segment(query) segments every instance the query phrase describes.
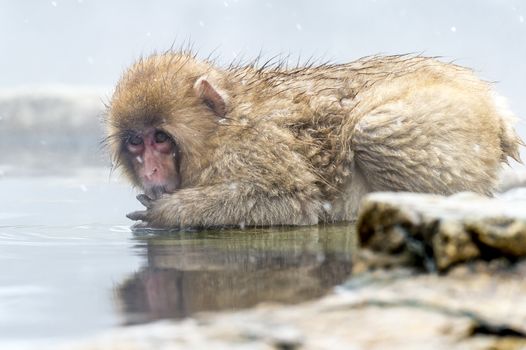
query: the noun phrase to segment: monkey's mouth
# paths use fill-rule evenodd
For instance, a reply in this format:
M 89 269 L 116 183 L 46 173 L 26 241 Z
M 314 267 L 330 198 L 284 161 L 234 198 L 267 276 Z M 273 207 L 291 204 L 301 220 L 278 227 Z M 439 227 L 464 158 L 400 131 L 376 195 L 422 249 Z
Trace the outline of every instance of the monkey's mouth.
M 150 198 L 154 200 L 160 199 L 163 195 L 170 194 L 174 192 L 175 192 L 176 188 L 170 188 L 174 186 L 164 185 L 155 185 L 145 188 L 145 194 Z

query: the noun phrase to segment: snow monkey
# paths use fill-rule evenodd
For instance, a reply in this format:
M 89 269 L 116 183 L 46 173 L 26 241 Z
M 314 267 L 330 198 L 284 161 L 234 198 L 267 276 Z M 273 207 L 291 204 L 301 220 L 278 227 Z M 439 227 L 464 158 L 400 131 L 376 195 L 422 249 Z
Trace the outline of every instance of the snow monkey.
M 108 105 L 107 118 L 108 139 L 115 164 L 120 166 L 129 180 L 144 193 L 136 197 L 147 208 L 127 215 L 141 226 L 179 229 L 233 226 L 310 225 L 326 222 L 349 221 L 355 218 L 362 197 L 370 191 L 405 191 L 434 193 L 446 195 L 461 191 L 472 191 L 491 196 L 502 163 L 511 157 L 519 161 L 519 146 L 522 142 L 512 128 L 514 117 L 489 84 L 477 78 L 469 69 L 421 56 L 372 56 L 345 64 L 322 64 L 288 68 L 283 63 L 272 66 L 253 64 L 223 68 L 185 52 L 169 52 L 140 59 L 123 74 Z

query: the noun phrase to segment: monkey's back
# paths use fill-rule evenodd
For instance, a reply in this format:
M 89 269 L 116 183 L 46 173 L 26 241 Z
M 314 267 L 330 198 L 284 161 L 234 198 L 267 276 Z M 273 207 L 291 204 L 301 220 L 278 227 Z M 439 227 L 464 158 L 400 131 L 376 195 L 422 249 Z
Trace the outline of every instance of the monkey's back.
M 276 68 L 267 69 L 237 68 L 230 71 L 232 81 L 236 82 L 232 115 L 245 117 L 262 124 L 272 123 L 291 132 L 290 148 L 304 157 L 320 178 L 319 185 L 327 196 L 335 196 L 345 190 L 354 172 L 361 172 L 366 179 L 371 190 L 384 190 L 430 192 L 446 194 L 467 190 L 488 194 L 492 192 L 500 165 L 508 156 L 518 159 L 518 147 L 520 142 L 511 125 L 512 115 L 489 85 L 475 76 L 471 70 L 430 58 L 406 56 L 375 56 L 344 64 L 290 69 Z

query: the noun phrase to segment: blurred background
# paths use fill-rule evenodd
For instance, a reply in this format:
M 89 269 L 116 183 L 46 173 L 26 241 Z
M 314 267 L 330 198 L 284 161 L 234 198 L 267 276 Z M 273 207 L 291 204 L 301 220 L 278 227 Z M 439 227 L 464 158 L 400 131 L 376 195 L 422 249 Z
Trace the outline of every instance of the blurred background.
M 399 0 L 329 1 L 320 2 L 296 0 L 282 1 L 228 0 L 181 1 L 165 0 L 144 1 L 104 0 L 32 0 L 25 1 L 1 0 L 0 5 L 0 86 L 7 87 L 34 84 L 63 84 L 112 86 L 124 68 L 141 55 L 166 50 L 173 44 L 177 47 L 189 41 L 197 51 L 206 57 L 212 52 L 224 62 L 229 62 L 241 55 L 250 59 L 262 52 L 266 57 L 281 53 L 307 58 L 314 57 L 341 62 L 376 53 L 408 53 L 413 52 L 440 56 L 477 69 L 487 79 L 500 81 L 499 90 L 508 95 L 520 106 L 526 72 L 526 4 L 519 0 L 512 1 L 495 0 L 431 1 Z
M 99 0 L 30 0 L 26 1 L 0 0 L 0 147 L 14 152 L 2 152 L 0 159 L 0 173 L 14 173 L 40 152 L 38 169 L 42 170 L 56 163 L 47 160 L 57 156 L 66 164 L 83 165 L 108 163 L 107 156 L 101 156 L 96 142 L 102 138 L 99 121 L 103 104 L 111 95 L 111 89 L 125 68 L 139 56 L 190 44 L 202 57 L 214 56 L 222 65 L 240 59 L 250 60 L 260 54 L 268 58 L 279 54 L 290 55 L 293 61 L 314 58 L 325 61 L 344 62 L 373 54 L 420 53 L 474 68 L 485 79 L 496 82 L 496 89 L 507 98 L 517 115 L 526 117 L 526 3 L 519 0 L 416 1 L 412 0 L 308 1 L 202 0 L 109 1 Z M 522 135 L 526 137 L 526 127 L 523 123 L 518 126 Z

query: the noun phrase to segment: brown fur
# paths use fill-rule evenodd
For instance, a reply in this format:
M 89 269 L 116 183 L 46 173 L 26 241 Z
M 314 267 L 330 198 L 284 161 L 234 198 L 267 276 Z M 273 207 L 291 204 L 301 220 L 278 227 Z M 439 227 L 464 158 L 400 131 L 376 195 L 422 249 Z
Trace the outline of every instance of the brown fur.
M 348 64 L 312 66 L 287 69 L 282 67 L 258 68 L 253 65 L 223 69 L 184 53 L 167 53 L 140 60 L 125 73 L 117 86 L 108 111 L 108 127 L 113 155 L 135 185 L 141 186 L 122 147 L 122 134 L 129 130 L 139 130 L 152 126 L 170 133 L 180 149 L 180 189 L 154 202 L 144 219 L 152 226 L 169 227 L 240 225 L 308 225 L 326 221 L 352 220 L 357 210 L 359 200 L 365 193 L 378 190 L 431 192 L 445 195 L 465 190 L 491 195 L 501 163 L 509 156 L 518 160 L 519 139 L 511 126 L 510 113 L 500 106 L 490 85 L 476 78 L 470 70 L 424 57 L 396 56 L 364 58 Z M 205 79 L 223 100 L 221 115 L 205 104 L 194 88 L 198 79 Z

